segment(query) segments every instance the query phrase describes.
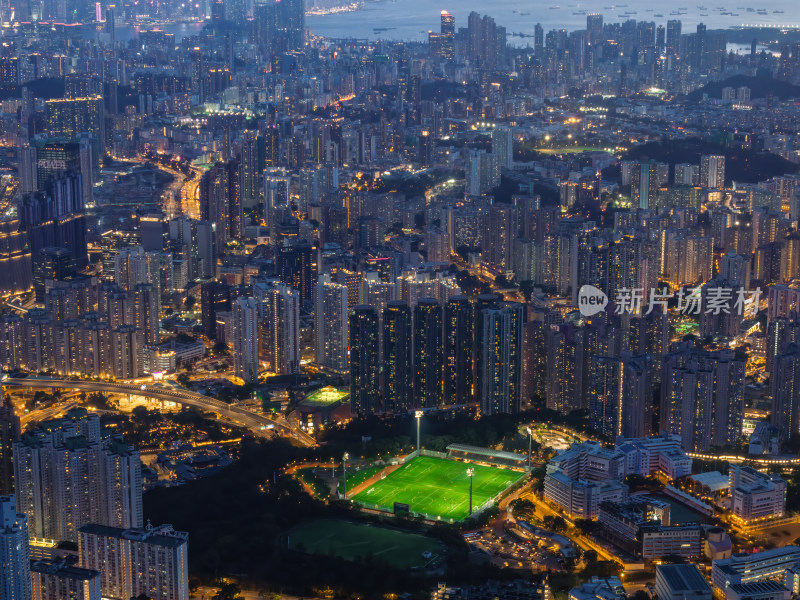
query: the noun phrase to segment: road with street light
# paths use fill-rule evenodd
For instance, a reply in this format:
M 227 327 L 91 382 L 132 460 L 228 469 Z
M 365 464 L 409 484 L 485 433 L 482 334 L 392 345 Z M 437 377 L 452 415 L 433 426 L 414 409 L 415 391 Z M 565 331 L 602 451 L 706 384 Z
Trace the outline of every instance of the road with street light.
M 7 378 L 2 381 L 3 386 L 20 388 L 43 389 L 65 389 L 92 392 L 100 392 L 135 395 L 173 402 L 215 412 L 223 417 L 246 427 L 259 436 L 270 438 L 276 433 L 283 435 L 306 447 L 313 447 L 318 444 L 313 437 L 282 419 L 275 419 L 248 411 L 243 408 L 192 391 L 174 387 L 157 387 L 153 384 L 138 384 L 92 381 L 69 380 L 50 378 L 29 377 L 25 378 Z

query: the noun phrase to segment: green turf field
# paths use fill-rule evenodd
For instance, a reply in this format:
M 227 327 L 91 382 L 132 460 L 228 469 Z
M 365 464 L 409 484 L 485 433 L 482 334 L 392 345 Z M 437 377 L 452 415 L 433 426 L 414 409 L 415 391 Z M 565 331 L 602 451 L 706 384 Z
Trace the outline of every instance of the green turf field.
M 473 493 L 473 507 L 476 509 L 520 479 L 523 474 L 509 470 L 424 456 L 412 460 L 355 496 L 355 502 L 372 504 L 391 511 L 395 502 L 408 504 L 411 511 L 447 519 L 462 520 L 469 515 L 469 478 L 466 472 L 469 467 L 474 468 Z
M 443 547 L 437 540 L 421 535 L 368 525 L 336 520 L 317 520 L 300 524 L 289 533 L 289 545 L 292 549 L 301 550 L 312 554 L 333 555 L 349 560 L 358 560 L 371 556 L 398 568 L 404 569 L 417 566 L 424 566 L 443 554 Z M 432 558 L 422 557 L 425 552 L 431 552 Z
M 352 471 L 348 470 L 347 475 L 347 489 L 352 490 L 363 483 L 367 480 L 376 475 L 387 468 L 384 464 L 380 466 L 369 466 L 356 471 Z M 340 470 L 339 475 L 338 489 L 341 493 L 343 486 L 343 481 Z

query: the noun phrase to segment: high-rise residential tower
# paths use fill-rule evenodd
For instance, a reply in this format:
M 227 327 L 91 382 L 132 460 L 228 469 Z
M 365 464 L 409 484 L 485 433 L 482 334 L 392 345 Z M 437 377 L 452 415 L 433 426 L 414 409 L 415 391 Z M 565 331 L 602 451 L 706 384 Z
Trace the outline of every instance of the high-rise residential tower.
M 366 305 L 359 305 L 354 308 L 349 318 L 350 354 L 350 398 L 352 413 L 362 415 L 375 413 L 381 408 L 381 399 L 379 379 L 380 373 L 379 328 L 378 312 L 373 307 Z

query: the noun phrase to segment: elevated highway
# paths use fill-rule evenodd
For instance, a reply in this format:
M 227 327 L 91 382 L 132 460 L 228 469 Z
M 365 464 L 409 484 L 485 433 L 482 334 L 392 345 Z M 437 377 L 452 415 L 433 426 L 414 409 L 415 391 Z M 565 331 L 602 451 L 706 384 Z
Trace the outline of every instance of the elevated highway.
M 53 378 L 28 377 L 24 378 L 6 378 L 1 382 L 3 386 L 36 389 L 64 389 L 89 392 L 101 392 L 136 395 L 180 404 L 218 413 L 222 416 L 253 431 L 256 435 L 269 436 L 269 431 L 274 431 L 295 441 L 304 447 L 313 447 L 318 444 L 313 437 L 283 421 L 256 414 L 234 405 L 188 390 L 178 388 L 162 387 L 151 384 L 140 384 L 70 380 Z

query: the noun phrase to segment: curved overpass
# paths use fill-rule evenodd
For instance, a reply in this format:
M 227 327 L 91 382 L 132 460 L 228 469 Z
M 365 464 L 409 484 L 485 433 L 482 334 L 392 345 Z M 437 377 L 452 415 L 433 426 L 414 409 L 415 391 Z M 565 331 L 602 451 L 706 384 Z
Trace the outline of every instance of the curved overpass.
M 275 430 L 307 447 L 317 446 L 317 442 L 312 436 L 283 422 L 250 412 L 241 408 L 192 391 L 174 388 L 158 387 L 148 384 L 142 389 L 143 385 L 108 382 L 77 381 L 47 378 L 9 378 L 2 381 L 2 385 L 24 388 L 70 389 L 89 392 L 119 393 L 137 395 L 181 404 L 215 412 L 254 431 L 257 435 L 265 435 L 263 427 L 271 426 Z

